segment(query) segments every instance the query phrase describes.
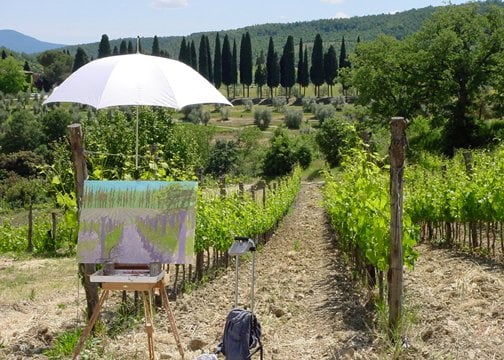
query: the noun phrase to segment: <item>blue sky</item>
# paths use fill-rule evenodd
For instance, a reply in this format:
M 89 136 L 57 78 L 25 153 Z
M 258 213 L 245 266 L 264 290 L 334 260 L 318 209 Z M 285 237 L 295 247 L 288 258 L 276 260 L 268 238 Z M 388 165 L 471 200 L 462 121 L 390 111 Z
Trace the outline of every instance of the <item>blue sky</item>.
M 98 42 L 103 34 L 107 34 L 110 39 L 141 36 L 142 37 L 183 35 L 188 35 L 194 32 L 228 30 L 256 24 L 303 21 L 330 18 L 336 18 L 390 13 L 429 6 L 436 6 L 449 4 L 446 0 L 328 0 L 142 0 L 0 0 L 0 7 L 0 29 L 12 29 L 44 41 L 69 45 L 93 42 Z M 452 4 L 459 4 L 467 1 L 451 0 Z

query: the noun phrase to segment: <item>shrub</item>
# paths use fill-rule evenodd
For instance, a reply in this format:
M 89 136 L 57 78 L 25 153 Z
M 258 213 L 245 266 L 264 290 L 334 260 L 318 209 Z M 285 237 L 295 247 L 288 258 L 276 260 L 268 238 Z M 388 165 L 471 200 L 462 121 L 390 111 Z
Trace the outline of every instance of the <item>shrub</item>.
M 349 150 L 355 147 L 359 141 L 358 135 L 353 125 L 352 125 L 346 120 L 339 118 L 330 118 L 323 122 L 320 129 L 316 135 L 316 141 L 330 166 L 333 167 L 339 165 L 343 155 Z
M 244 106 L 244 111 L 247 112 L 251 112 L 252 110 L 253 105 L 253 101 L 252 100 L 248 98 L 244 98 L 243 100 L 242 98 L 242 102 Z
M 315 117 L 321 124 L 327 119 L 332 118 L 335 114 L 336 113 L 335 108 L 331 105 L 325 105 L 317 104 L 314 106 L 312 111 Z
M 229 116 L 230 110 L 229 112 L 229 107 L 221 107 L 219 110 L 221 118 L 221 120 L 225 121 L 229 120 Z
M 314 97 L 303 97 L 302 100 L 302 107 L 304 112 L 312 112 L 313 108 L 313 105 L 316 105 L 316 98 Z
M 285 110 L 287 103 L 287 101 L 285 97 L 274 97 L 272 100 L 272 105 L 275 110 L 275 112 L 283 113 Z
M 285 112 L 285 122 L 286 126 L 290 129 L 299 129 L 301 125 L 303 119 L 303 115 L 302 111 L 298 110 L 290 109 Z
M 266 130 L 269 126 L 271 122 L 272 116 L 271 111 L 267 108 L 259 108 L 254 111 L 254 124 L 260 128 L 262 130 Z

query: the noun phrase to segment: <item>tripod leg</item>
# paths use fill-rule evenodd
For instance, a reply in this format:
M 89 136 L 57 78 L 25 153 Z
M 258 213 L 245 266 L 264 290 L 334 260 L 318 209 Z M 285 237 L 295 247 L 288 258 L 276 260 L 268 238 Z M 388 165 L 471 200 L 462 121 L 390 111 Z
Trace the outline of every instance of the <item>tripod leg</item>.
M 80 353 L 84 344 L 92 329 L 99 315 L 101 309 L 108 295 L 109 289 L 104 289 L 100 297 L 99 301 L 96 305 L 92 315 L 88 323 L 80 336 L 79 341 L 75 349 L 74 348 L 73 359 L 75 360 Z
M 143 290 L 142 295 L 144 308 L 145 326 L 145 330 L 147 334 L 147 338 L 149 354 L 149 359 L 154 360 L 154 352 L 153 329 L 153 316 L 152 312 L 151 303 L 150 292 L 144 291 Z
M 183 360 L 184 358 L 184 352 L 178 333 L 174 317 L 170 306 L 169 301 L 164 284 L 160 287 L 160 292 L 163 304 L 169 320 L 171 329 L 174 335 L 179 352 Z

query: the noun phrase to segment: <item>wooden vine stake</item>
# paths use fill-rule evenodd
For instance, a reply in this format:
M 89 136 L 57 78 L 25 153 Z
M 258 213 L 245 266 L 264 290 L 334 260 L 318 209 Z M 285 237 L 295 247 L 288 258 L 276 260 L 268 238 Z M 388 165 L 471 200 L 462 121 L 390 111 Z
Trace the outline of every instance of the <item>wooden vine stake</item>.
M 84 189 L 84 180 L 86 180 L 88 175 L 86 161 L 84 151 L 84 141 L 82 129 L 80 124 L 72 124 L 68 126 L 69 140 L 72 156 L 72 161 L 75 177 L 78 214 L 79 216 L 82 206 L 82 200 Z M 90 277 L 96 270 L 96 264 L 79 264 L 79 271 L 85 291 L 87 303 L 87 316 L 89 320 L 98 301 L 98 284 L 90 282 Z
M 402 315 L 403 295 L 403 262 L 402 239 L 403 186 L 403 181 L 405 157 L 406 135 L 405 130 L 408 122 L 402 117 L 393 117 L 391 120 L 391 142 L 389 150 L 390 160 L 390 195 L 391 199 L 390 248 L 388 278 L 389 329 L 392 336 L 400 329 Z

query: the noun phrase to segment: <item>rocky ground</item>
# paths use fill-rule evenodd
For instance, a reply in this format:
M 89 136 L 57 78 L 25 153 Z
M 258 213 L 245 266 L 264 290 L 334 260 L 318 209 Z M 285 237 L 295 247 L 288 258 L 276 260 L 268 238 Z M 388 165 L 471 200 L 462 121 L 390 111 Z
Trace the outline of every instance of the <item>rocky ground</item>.
M 321 184 L 305 182 L 294 207 L 271 240 L 260 249 L 256 259 L 255 312 L 262 325 L 265 359 L 392 359 L 394 350 L 376 326 L 380 318 L 372 309 L 369 295 L 353 281 L 351 271 L 345 264 L 334 242 L 322 208 Z M 399 359 L 504 359 L 504 270 L 502 265 L 461 255 L 447 249 L 433 249 L 425 245 L 419 245 L 420 257 L 415 269 L 405 271 L 406 315 L 408 319 Z M 57 333 L 83 326 L 81 311 L 84 303 L 83 291 L 78 286 L 74 259 L 13 260 L 0 258 L 0 285 L 0 303 L 0 358 L 12 359 L 47 358 L 40 351 L 51 346 Z M 198 355 L 211 352 L 220 341 L 226 316 L 234 304 L 234 269 L 233 265 L 219 276 L 177 299 L 172 308 L 187 359 L 195 359 Z M 113 338 L 105 337 L 81 353 L 84 359 L 144 359 L 148 357 L 146 337 L 140 320 L 137 325 Z M 177 348 L 164 313 L 160 310 L 155 317 L 155 338 L 156 359 L 179 359 Z M 248 307 L 249 301 L 251 260 L 247 258 L 241 264 L 238 307 Z M 119 294 L 114 294 L 103 311 L 105 319 L 116 313 Z

